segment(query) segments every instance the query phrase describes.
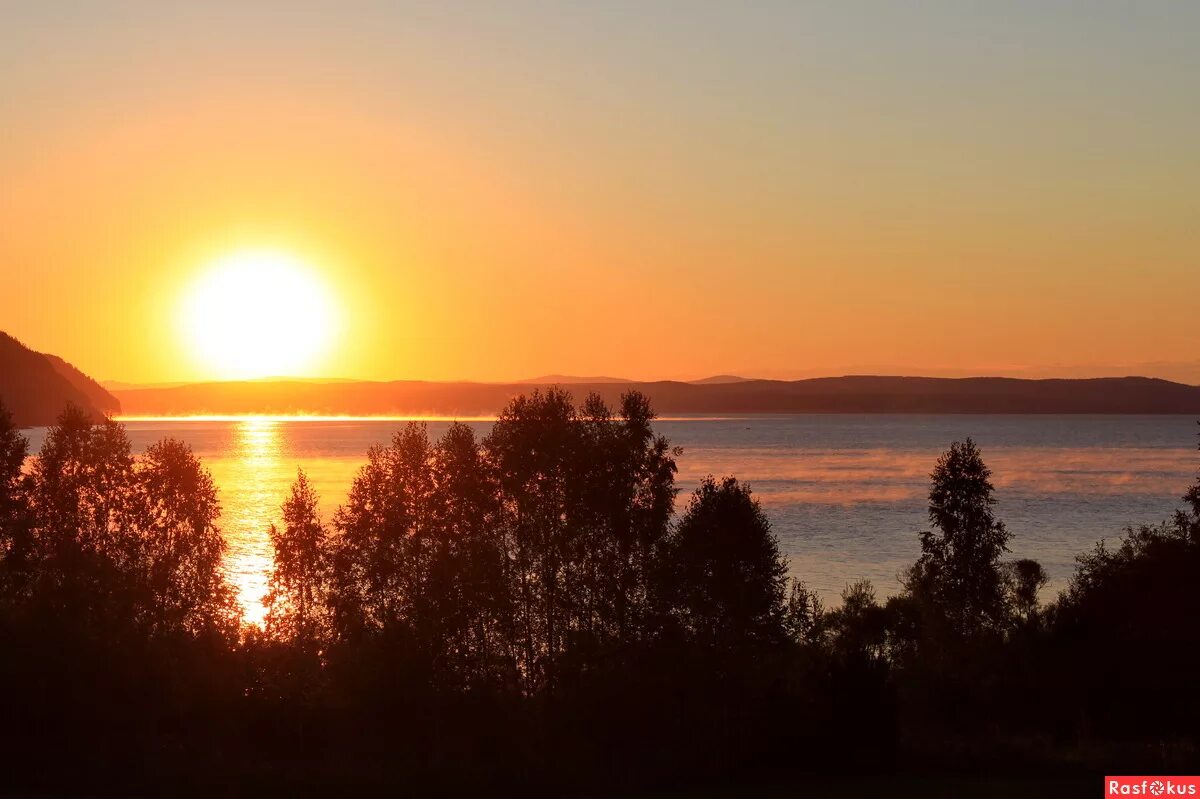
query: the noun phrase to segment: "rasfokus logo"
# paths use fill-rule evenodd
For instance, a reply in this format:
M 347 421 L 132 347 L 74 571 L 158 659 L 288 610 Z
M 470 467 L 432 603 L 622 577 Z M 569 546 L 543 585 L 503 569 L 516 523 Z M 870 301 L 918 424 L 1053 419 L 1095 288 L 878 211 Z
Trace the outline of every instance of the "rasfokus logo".
M 1144 797 L 1200 796 L 1200 776 L 1105 776 L 1105 798 L 1133 796 Z

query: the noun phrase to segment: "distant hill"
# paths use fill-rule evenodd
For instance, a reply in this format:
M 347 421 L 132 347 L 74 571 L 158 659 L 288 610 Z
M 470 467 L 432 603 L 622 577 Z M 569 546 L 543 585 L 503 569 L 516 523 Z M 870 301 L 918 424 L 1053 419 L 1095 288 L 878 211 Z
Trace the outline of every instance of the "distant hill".
M 154 388 L 168 388 L 189 385 L 187 381 L 160 382 L 148 383 L 140 383 L 112 380 L 104 380 L 100 382 L 102 387 L 109 392 L 117 392 L 121 391 Z
M 107 413 L 120 412 L 120 402 L 92 379 L 59 357 L 33 351 L 8 334 L 0 332 L 0 399 L 12 414 L 17 425 L 21 428 L 51 424 L 67 404 L 72 403 L 98 417 Z
M 571 384 L 569 390 L 579 398 L 593 391 L 614 404 L 625 391 L 637 389 L 650 396 L 659 414 L 846 413 L 1017 413 L 1200 414 L 1200 387 L 1141 377 L 1082 379 L 945 378 L 852 376 L 791 381 L 751 380 L 727 383 L 697 384 L 669 381 L 651 382 Z M 126 415 L 233 415 L 249 413 L 287 414 L 487 416 L 497 413 L 511 397 L 539 387 L 529 383 L 497 384 L 402 381 L 323 384 L 296 382 L 229 382 L 116 392 Z
M 634 382 L 624 378 L 601 376 L 577 376 L 553 374 L 517 381 L 521 384 L 545 385 L 590 384 L 629 383 Z
M 120 412 L 120 405 L 117 399 L 99 383 L 79 370 L 59 356 L 47 353 L 40 353 L 48 359 L 57 372 L 85 395 L 94 407 L 107 414 L 115 414 Z
M 698 385 L 718 384 L 731 383 L 747 382 L 753 379 L 732 375 L 722 374 L 700 379 L 689 381 L 691 384 Z

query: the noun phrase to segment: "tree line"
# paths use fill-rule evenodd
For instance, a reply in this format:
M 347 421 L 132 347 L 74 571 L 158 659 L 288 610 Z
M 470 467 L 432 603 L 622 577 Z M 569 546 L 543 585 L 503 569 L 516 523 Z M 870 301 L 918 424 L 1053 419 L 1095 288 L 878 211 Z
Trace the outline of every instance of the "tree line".
M 847 586 L 839 606 L 828 608 L 790 572 L 763 510 L 748 487 L 732 477 L 704 479 L 677 511 L 676 449 L 655 430 L 648 398 L 632 391 L 613 409 L 594 395 L 577 404 L 561 389 L 512 399 L 483 439 L 460 423 L 432 441 L 422 423 L 407 424 L 386 446 L 372 447 L 343 504 L 326 519 L 303 471 L 282 506 L 282 525 L 269 530 L 275 556 L 263 628 L 245 626 L 223 570 L 218 496 L 211 477 L 185 444 L 166 438 L 135 458 L 122 425 L 67 408 L 34 458 L 7 413 L 0 413 L 0 708 L 6 773 L 29 784 L 67 780 L 129 782 L 186 776 L 196 789 L 222 777 L 296 792 L 328 783 L 575 789 L 787 771 L 945 767 L 1067 769 L 1120 756 L 1124 765 L 1163 768 L 1195 758 L 1200 737 L 1200 696 L 1190 687 L 1200 661 L 1200 601 L 1191 583 L 1200 573 L 1200 479 L 1184 495 L 1185 508 L 1163 524 L 1129 529 L 1114 549 L 1102 543 L 1081 556 L 1070 586 L 1052 603 L 1038 601 L 1047 576 L 1036 561 L 1011 559 L 989 471 L 973 441 L 953 442 L 931 471 L 928 529 L 898 594 L 882 601 L 869 581 Z

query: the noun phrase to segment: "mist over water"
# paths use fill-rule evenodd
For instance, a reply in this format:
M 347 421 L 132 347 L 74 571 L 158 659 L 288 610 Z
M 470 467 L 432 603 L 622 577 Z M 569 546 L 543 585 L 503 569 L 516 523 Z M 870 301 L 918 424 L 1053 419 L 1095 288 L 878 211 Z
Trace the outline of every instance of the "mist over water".
M 954 440 L 973 436 L 992 470 L 999 500 L 998 512 L 1013 533 L 1012 556 L 1036 558 L 1052 577 L 1043 600 L 1062 589 L 1073 570 L 1075 556 L 1102 538 L 1116 538 L 1127 524 L 1155 523 L 1170 516 L 1196 471 L 1196 421 L 1189 416 L 1027 416 L 793 415 L 659 420 L 655 426 L 685 452 L 678 459 L 681 504 L 703 476 L 733 474 L 750 485 L 763 504 L 795 574 L 833 603 L 848 582 L 869 577 L 883 595 L 898 591 L 897 574 L 918 556 L 917 530 L 926 529 L 926 493 L 935 458 Z M 167 435 L 187 441 L 213 474 L 221 493 L 223 530 L 230 544 L 226 565 L 250 620 L 259 621 L 272 557 L 268 531 L 300 466 L 321 495 L 323 517 L 328 519 L 343 500 L 371 445 L 387 443 L 404 422 L 393 420 L 290 420 L 250 418 L 241 420 L 138 420 L 125 423 L 136 452 Z M 440 436 L 449 422 L 428 421 L 431 438 Z M 31 449 L 39 448 L 45 430 L 30 430 Z M 471 422 L 481 436 L 490 431 L 491 422 Z

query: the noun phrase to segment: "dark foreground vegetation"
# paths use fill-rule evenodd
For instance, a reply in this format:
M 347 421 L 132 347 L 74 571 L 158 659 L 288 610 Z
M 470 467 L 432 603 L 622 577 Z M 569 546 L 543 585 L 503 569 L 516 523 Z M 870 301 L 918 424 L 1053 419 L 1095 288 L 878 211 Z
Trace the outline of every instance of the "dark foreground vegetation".
M 676 515 L 675 450 L 652 430 L 652 411 L 643 395 L 627 393 L 615 411 L 594 395 L 577 408 L 567 394 L 554 390 L 514 400 L 485 439 L 456 424 L 436 443 L 415 423 L 369 454 L 345 504 L 324 523 L 315 493 L 301 473 L 283 507 L 283 528 L 271 530 L 276 556 L 265 629 L 245 628 L 223 573 L 218 498 L 211 478 L 184 444 L 166 439 L 135 459 L 121 425 L 67 409 L 25 469 L 26 445 L 5 414 L 0 417 L 0 776 L 6 789 L 115 789 L 162 793 L 229 791 L 342 793 L 356 789 L 577 793 L 743 780 L 830 782 L 832 774 L 871 773 L 882 784 L 899 771 L 1063 776 L 1180 771 L 1200 761 L 1200 592 L 1200 481 L 1184 497 L 1187 509 L 1165 524 L 1128 531 L 1118 546 L 1084 554 L 1069 589 L 1050 605 L 1038 604 L 1045 575 L 1036 561 L 1006 559 L 1009 533 L 997 517 L 988 470 L 971 440 L 953 444 L 932 469 L 928 530 L 899 595 L 882 601 L 868 582 L 847 586 L 840 607 L 827 609 L 789 573 L 766 518 L 748 488 L 732 478 L 704 480 Z

